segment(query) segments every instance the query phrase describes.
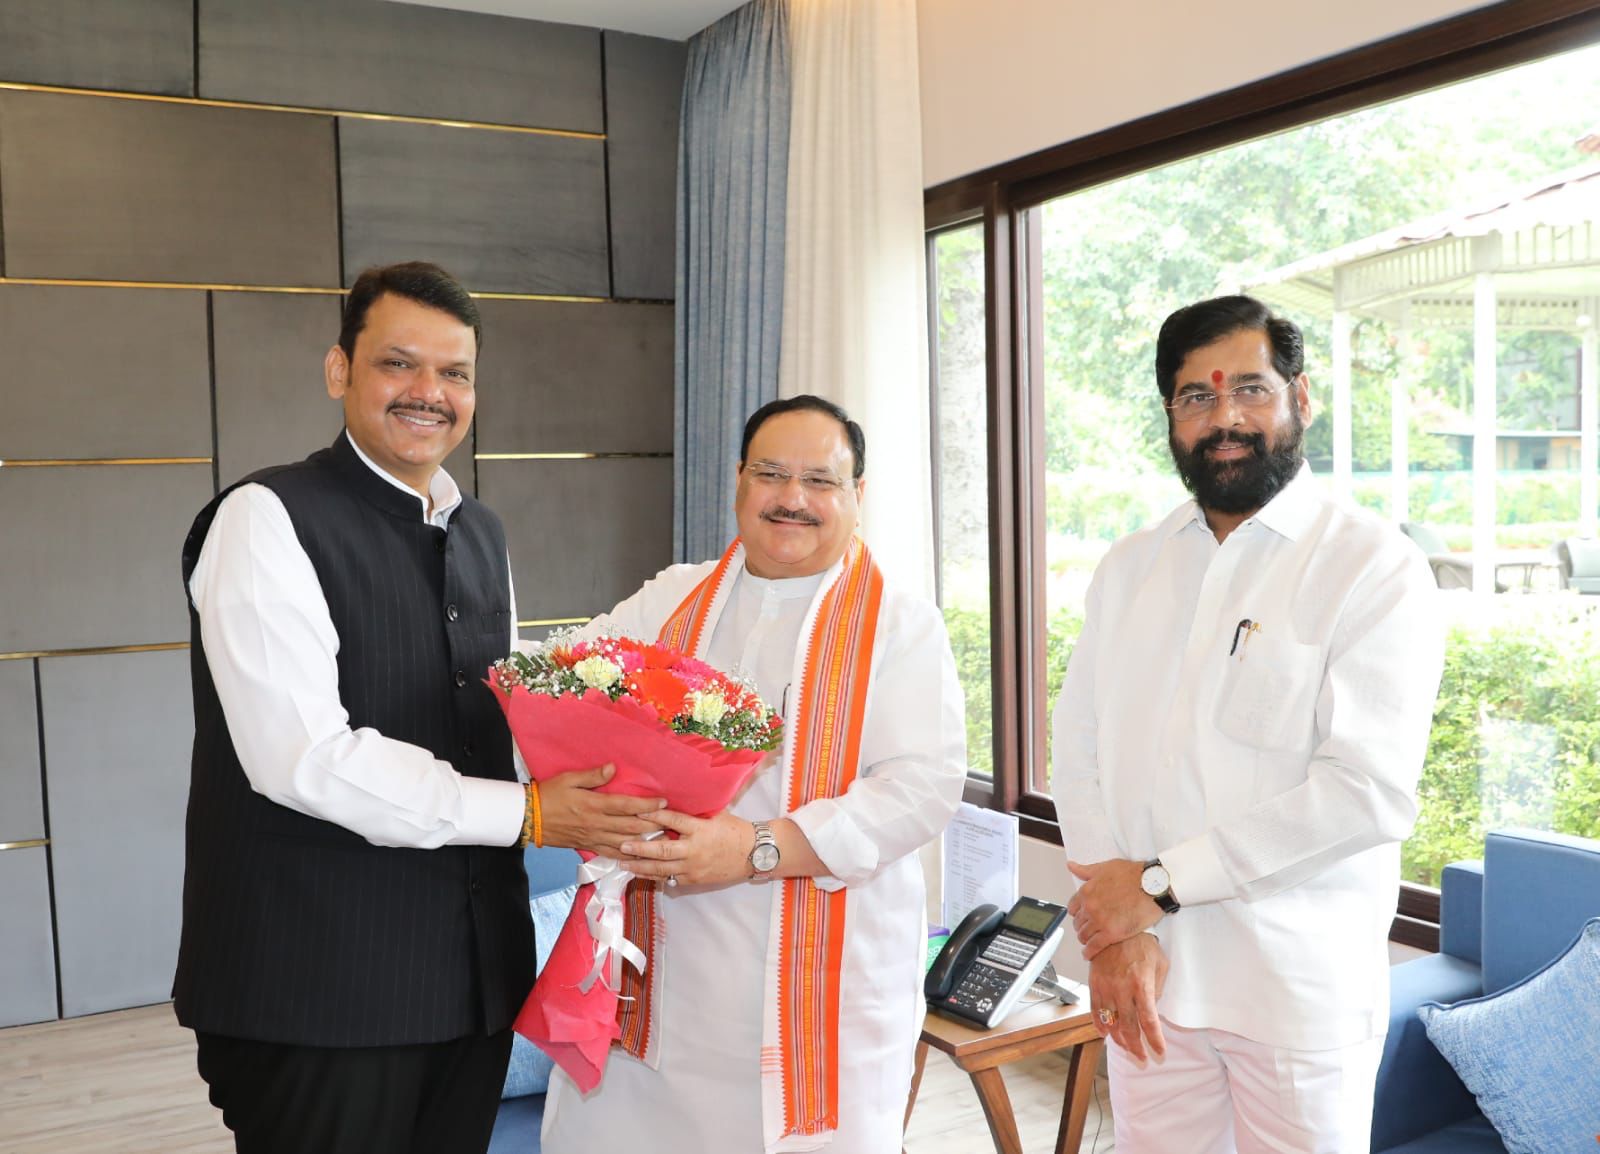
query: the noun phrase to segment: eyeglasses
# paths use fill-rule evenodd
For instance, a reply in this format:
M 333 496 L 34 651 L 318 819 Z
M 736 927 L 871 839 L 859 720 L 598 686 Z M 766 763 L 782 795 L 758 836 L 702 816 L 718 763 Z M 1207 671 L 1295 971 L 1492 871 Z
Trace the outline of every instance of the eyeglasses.
M 767 488 L 782 489 L 795 479 L 795 475 L 785 470 L 765 465 L 753 465 L 746 468 L 755 483 Z M 800 475 L 802 487 L 815 493 L 831 493 L 843 489 L 844 482 L 829 472 L 807 472 Z
M 1289 387 L 1289 382 L 1274 389 L 1258 383 L 1246 383 L 1229 390 L 1219 392 L 1203 389 L 1196 389 L 1181 394 L 1170 402 L 1163 402 L 1165 408 L 1171 411 L 1175 420 L 1181 422 L 1197 419 L 1210 412 L 1222 398 L 1226 397 L 1237 407 L 1243 410 L 1254 410 L 1263 408 L 1270 404 L 1275 396 Z

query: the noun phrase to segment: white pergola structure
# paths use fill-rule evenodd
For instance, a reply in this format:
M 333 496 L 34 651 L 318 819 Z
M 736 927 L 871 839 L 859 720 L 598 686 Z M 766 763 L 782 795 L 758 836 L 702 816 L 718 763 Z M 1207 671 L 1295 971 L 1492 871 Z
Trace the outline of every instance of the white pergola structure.
M 1597 458 L 1597 419 L 1600 415 L 1600 163 L 1589 163 L 1471 209 L 1446 212 L 1278 268 L 1241 287 L 1243 291 L 1286 309 L 1330 319 L 1332 330 L 1333 489 L 1339 497 L 1349 498 L 1352 481 L 1351 331 L 1357 316 L 1382 317 L 1399 336 L 1402 364 L 1410 368 L 1409 345 L 1417 330 L 1466 327 L 1473 332 L 1473 588 L 1483 593 L 1494 590 L 1496 445 L 1496 355 L 1498 331 L 1543 329 L 1579 333 L 1581 341 L 1579 410 L 1581 535 L 1594 537 L 1600 473 Z M 1407 520 L 1409 395 L 1412 383 L 1405 371 L 1393 382 L 1391 515 L 1396 522 Z

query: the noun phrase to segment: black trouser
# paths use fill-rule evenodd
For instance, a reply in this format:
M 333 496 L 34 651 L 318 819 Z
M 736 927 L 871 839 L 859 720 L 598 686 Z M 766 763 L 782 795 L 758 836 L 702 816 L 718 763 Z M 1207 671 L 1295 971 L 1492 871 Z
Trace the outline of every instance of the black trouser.
M 513 1037 L 509 1029 L 493 1035 L 476 1035 L 444 1043 L 364 1048 L 332 1048 L 275 1044 L 197 1032 L 199 1073 L 210 1087 L 210 1098 L 234 1133 L 237 1154 L 480 1154 L 488 1147 L 507 1067 Z

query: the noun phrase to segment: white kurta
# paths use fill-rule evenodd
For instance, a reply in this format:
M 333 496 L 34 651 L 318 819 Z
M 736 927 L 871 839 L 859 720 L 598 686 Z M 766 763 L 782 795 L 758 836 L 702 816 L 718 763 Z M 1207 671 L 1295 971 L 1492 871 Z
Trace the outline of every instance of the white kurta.
M 1443 642 L 1436 590 L 1424 558 L 1398 531 L 1368 514 L 1343 509 L 1318 493 L 1306 469 L 1220 545 L 1193 503 L 1113 546 L 1090 583 L 1083 631 L 1073 653 L 1054 715 L 1053 786 L 1067 854 L 1076 861 L 1162 858 L 1183 908 L 1154 928 L 1172 964 L 1158 1012 L 1183 1027 L 1220 1029 L 1288 1050 L 1324 1050 L 1356 1044 L 1386 1031 L 1388 998 L 1387 936 L 1399 888 L 1399 846 L 1416 817 L 1414 796 L 1441 674 Z
M 848 890 L 840 1022 L 839 1128 L 828 1142 L 807 1141 L 834 1154 L 877 1154 L 898 1149 L 914 1051 L 924 1010 L 920 991 L 925 944 L 925 889 L 917 849 L 941 833 L 959 801 L 966 771 L 962 696 L 942 619 L 932 605 L 893 590 L 885 588 L 865 718 L 859 775 L 843 797 L 818 801 L 787 815 L 798 823 L 833 876 L 818 884 Z M 657 907 L 663 922 L 658 1070 L 614 1048 L 600 1087 L 587 1098 L 557 1069 L 544 1110 L 543 1149 L 549 1154 L 580 1154 L 636 1148 L 656 1154 L 755 1154 L 771 1147 L 764 1141 L 760 1055 L 763 1043 L 764 979 L 777 884 L 740 882 L 721 887 L 661 887 Z M 766 702 L 792 707 L 797 696 L 803 634 L 838 568 L 814 577 L 768 582 L 739 569 L 719 614 L 714 606 L 705 658 L 715 667 L 751 677 Z M 714 566 L 707 564 L 669 568 L 585 632 L 607 629 L 652 640 L 665 620 Z M 754 821 L 784 816 L 782 763 L 776 753 L 764 760 L 729 812 Z

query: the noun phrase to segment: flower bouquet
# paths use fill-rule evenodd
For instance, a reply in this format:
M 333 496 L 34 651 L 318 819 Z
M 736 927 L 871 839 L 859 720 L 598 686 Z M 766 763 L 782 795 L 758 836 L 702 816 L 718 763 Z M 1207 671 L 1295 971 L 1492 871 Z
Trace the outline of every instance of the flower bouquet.
M 780 745 L 782 721 L 749 687 L 674 649 L 614 635 L 579 641 L 558 633 L 532 653 L 516 653 L 490 667 L 488 680 L 531 774 L 540 782 L 560 773 L 612 763 L 616 772 L 601 790 L 643 797 L 663 797 L 673 810 L 702 817 L 714 815 L 729 803 L 766 752 Z M 642 973 L 646 957 L 623 933 L 623 894 L 632 875 L 617 861 L 582 852 L 578 895 L 546 966 L 515 1023 L 515 1029 L 540 1047 L 587 1092 L 600 1082 L 611 1041 L 620 1035 L 616 1015 L 624 958 Z

